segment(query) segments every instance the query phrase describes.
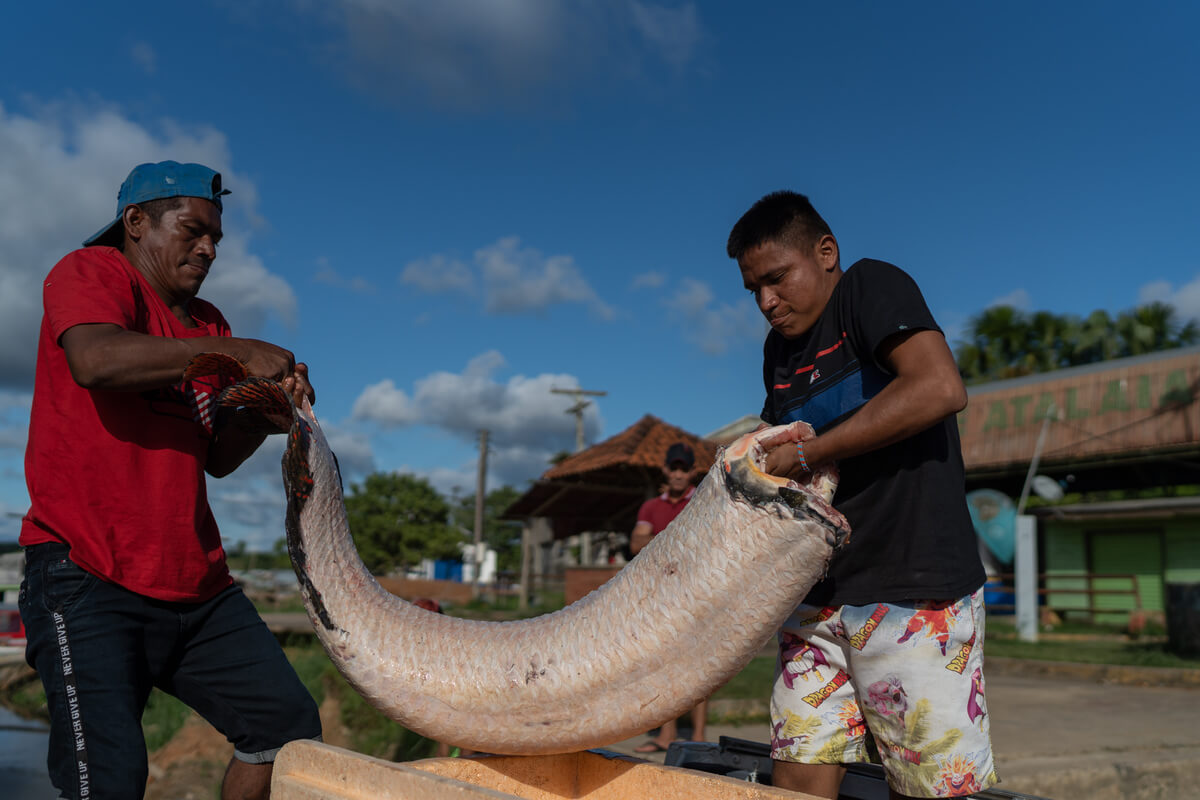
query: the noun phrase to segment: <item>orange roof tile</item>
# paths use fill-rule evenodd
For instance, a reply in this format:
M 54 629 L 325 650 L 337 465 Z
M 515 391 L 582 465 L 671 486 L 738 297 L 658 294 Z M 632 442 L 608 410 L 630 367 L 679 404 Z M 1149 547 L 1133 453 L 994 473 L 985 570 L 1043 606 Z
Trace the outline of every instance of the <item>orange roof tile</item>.
M 655 470 L 663 465 L 668 446 L 682 440 L 692 447 L 696 460 L 695 468 L 703 475 L 715 461 L 718 445 L 663 421 L 652 415 L 645 415 L 632 426 L 608 439 L 567 458 L 544 473 L 541 479 L 546 480 L 568 477 L 583 477 L 585 473 L 621 466 L 640 467 Z

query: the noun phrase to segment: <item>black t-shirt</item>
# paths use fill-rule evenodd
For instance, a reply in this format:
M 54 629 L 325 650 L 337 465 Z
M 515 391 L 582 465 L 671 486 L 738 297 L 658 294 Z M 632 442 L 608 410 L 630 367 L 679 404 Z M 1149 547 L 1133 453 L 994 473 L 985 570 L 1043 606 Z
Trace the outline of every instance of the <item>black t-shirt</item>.
M 835 553 L 827 576 L 813 588 L 805 602 L 816 605 L 851 604 L 959 598 L 976 590 L 986 581 L 965 499 L 964 471 L 956 420 L 952 415 L 920 433 L 892 445 L 839 462 L 840 479 L 833 505 L 846 516 L 852 531 L 847 543 Z M 822 315 L 808 332 L 790 341 L 772 329 L 764 345 L 764 380 L 766 391 L 762 420 L 775 425 L 804 419 L 820 434 L 849 417 L 885 387 L 893 376 L 875 356 L 886 338 L 907 330 L 939 330 L 913 278 L 894 265 L 862 259 L 841 276 Z

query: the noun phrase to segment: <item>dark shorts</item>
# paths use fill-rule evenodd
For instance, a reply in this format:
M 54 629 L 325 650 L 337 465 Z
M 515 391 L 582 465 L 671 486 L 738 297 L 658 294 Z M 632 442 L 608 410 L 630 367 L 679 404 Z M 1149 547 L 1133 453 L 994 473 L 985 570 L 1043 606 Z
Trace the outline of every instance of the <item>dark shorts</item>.
M 147 777 L 147 755 L 140 721 L 151 689 L 157 687 L 191 706 L 234 744 L 236 758 L 251 763 L 271 762 L 282 745 L 296 739 L 319 738 L 321 730 L 317 707 L 270 632 L 240 588 L 232 585 L 204 603 L 174 603 L 150 599 L 99 579 L 70 562 L 66 545 L 44 544 L 27 548 L 25 577 L 18 600 L 27 635 L 26 658 L 43 679 L 51 721 L 48 762 L 51 781 L 66 798 L 141 798 Z

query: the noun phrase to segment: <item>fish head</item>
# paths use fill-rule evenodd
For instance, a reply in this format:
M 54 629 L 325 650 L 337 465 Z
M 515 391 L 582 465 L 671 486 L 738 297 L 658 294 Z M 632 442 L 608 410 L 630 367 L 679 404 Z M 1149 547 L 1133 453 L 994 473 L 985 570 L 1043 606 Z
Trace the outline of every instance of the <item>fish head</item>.
M 718 457 L 728 490 L 734 498 L 773 510 L 776 514 L 815 521 L 826 528 L 830 543 L 837 548 L 849 537 L 850 529 L 845 517 L 831 505 L 839 476 L 835 464 L 823 466 L 812 472 L 806 481 L 800 482 L 766 472 L 767 452 L 782 443 L 802 440 L 813 435 L 811 427 L 802 421 L 785 426 L 768 427 L 745 435 L 725 448 Z

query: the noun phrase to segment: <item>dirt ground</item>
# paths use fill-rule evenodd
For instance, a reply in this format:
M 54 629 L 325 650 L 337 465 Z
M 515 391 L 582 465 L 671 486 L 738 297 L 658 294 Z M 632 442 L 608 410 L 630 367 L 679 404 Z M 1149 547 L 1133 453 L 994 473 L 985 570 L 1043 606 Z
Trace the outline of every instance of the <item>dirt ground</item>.
M 149 778 L 144 800 L 217 800 L 220 796 L 220 787 L 226 767 L 233 754 L 233 745 L 198 715 L 193 714 L 185 724 L 168 743 L 151 755 L 149 761 Z M 349 732 L 341 723 L 341 707 L 331 692 L 320 707 L 324 741 L 339 747 L 347 747 L 350 739 Z

